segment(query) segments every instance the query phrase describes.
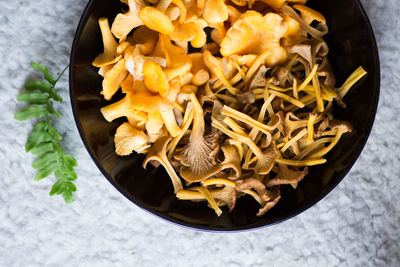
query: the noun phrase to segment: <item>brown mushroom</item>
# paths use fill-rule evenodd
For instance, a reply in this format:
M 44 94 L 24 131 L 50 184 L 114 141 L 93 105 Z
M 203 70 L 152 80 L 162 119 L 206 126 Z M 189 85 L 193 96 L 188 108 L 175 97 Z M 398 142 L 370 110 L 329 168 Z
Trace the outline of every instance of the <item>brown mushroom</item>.
M 308 173 L 308 169 L 306 166 L 302 171 L 298 171 L 291 169 L 289 169 L 289 167 L 283 164 L 278 164 L 279 168 L 279 170 L 278 175 L 274 178 L 268 181 L 266 185 L 267 187 L 271 187 L 279 185 L 288 184 L 292 184 L 300 182 Z
M 174 192 L 176 193 L 180 190 L 184 188 L 181 181 L 168 159 L 166 155 L 166 148 L 168 144 L 168 142 L 172 139 L 169 137 L 162 137 L 156 142 L 155 142 L 149 150 L 143 162 L 143 168 L 146 168 L 147 164 L 151 161 L 156 161 L 163 165 L 167 172 L 172 182 L 174 188 Z
M 203 180 L 218 172 L 221 167 L 213 165 L 213 161 L 210 155 L 213 151 L 212 146 L 211 136 L 204 137 L 205 129 L 204 114 L 202 108 L 195 95 L 191 93 L 191 101 L 193 109 L 193 124 L 189 142 L 185 148 L 183 153 L 182 164 L 184 165 L 180 170 L 182 177 L 189 182 L 195 182 Z
M 257 173 L 261 174 L 265 174 L 269 173 L 278 157 L 278 154 L 275 148 L 271 148 L 264 150 L 266 151 L 262 151 L 247 134 L 243 133 L 239 133 L 232 131 L 228 129 L 220 122 L 214 118 L 212 118 L 212 126 L 225 134 L 230 137 L 247 145 L 255 155 L 258 159 L 254 168 Z
M 250 90 L 254 88 L 265 88 L 267 84 L 267 80 L 266 75 L 268 71 L 271 68 L 267 68 L 265 65 L 261 65 L 251 79 L 248 86 L 248 90 Z

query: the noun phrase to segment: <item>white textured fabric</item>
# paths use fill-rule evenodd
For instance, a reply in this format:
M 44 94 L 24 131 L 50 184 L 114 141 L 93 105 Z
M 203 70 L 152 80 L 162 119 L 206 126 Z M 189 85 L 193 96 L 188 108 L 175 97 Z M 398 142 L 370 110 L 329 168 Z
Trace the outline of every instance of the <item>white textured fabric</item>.
M 62 118 L 58 126 L 65 139 L 65 150 L 75 156 L 79 161 L 76 200 L 72 205 L 65 205 L 61 197 L 49 197 L 48 192 L 52 182 L 48 179 L 38 182 L 33 181 L 34 172 L 31 167 L 33 157 L 24 152 L 24 143 L 32 128 L 31 123 L 22 123 L 14 121 L 13 114 L 22 107 L 16 101 L 16 97 L 27 80 L 37 76 L 29 67 L 29 61 L 34 60 L 49 66 L 53 73 L 61 70 L 69 62 L 69 55 L 75 29 L 86 4 L 84 0 L 66 0 L 62 1 L 42 0 L 31 1 L 1 0 L 0 5 L 0 176 L 0 266 L 207 266 L 400 266 L 400 164 L 399 117 L 400 89 L 400 27 L 399 23 L 400 9 L 398 0 L 363 0 L 375 31 L 379 46 L 382 66 L 382 85 L 380 103 L 375 125 L 367 145 L 358 161 L 341 184 L 322 201 L 297 217 L 275 226 L 245 233 L 221 234 L 199 232 L 182 228 L 163 221 L 143 211 L 122 196 L 100 173 L 85 150 L 74 123 L 69 101 L 67 76 L 58 84 L 65 101 L 61 108 Z

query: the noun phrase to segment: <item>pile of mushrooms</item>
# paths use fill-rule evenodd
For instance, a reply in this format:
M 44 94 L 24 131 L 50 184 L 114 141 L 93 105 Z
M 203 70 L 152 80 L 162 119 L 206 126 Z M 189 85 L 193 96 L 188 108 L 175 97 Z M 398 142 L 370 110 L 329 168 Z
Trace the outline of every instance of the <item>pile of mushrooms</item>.
M 329 48 L 322 38 L 328 31 L 324 15 L 304 5 L 307 0 L 234 0 L 230 2 L 222 0 L 121 0 L 126 6 L 126 10 L 116 16 L 111 26 L 107 18 L 100 18 L 99 22 L 105 51 L 94 59 L 93 64 L 104 78 L 101 93 L 106 100 L 112 100 L 120 88 L 124 98 L 100 109 L 104 117 L 109 122 L 122 117 L 127 119 L 117 130 L 114 138 L 116 154 L 125 156 L 135 152 L 146 155 L 143 165 L 163 166 L 169 175 L 177 198 L 182 200 L 201 201 L 205 200 L 218 216 L 222 213 L 221 207 L 226 205 L 231 212 L 238 198 L 245 195 L 250 196 L 261 205 L 257 216 L 261 216 L 277 204 L 280 198 L 280 186 L 289 185 L 294 188 L 308 174 L 308 167 L 325 163 L 324 157 L 339 141 L 342 135 L 352 130 L 352 126 L 347 122 L 337 120 L 332 117 L 333 101 L 344 107 L 343 99 L 351 87 L 367 73 L 361 66 L 338 88 L 327 56 Z

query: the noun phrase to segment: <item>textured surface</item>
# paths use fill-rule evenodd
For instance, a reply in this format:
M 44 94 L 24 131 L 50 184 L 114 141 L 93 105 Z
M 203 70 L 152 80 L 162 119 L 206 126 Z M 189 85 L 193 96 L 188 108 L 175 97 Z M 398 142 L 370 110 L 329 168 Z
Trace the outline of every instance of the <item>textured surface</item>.
M 48 65 L 53 73 L 59 71 L 67 64 L 74 31 L 87 1 L 78 0 L 52 1 L 48 0 L 28 1 L 1 0 L 0 5 L 0 60 L 3 64 L 0 70 L 0 163 L 0 266 L 188 266 L 189 262 L 196 266 L 224 264 L 230 266 L 397 266 L 400 261 L 400 204 L 400 157 L 398 153 L 400 120 L 398 116 L 400 99 L 400 68 L 398 62 L 400 55 L 400 8 L 397 0 L 363 0 L 375 31 L 380 51 L 382 70 L 382 84 L 380 104 L 374 129 L 362 155 L 343 182 L 320 203 L 295 218 L 275 226 L 255 231 L 235 234 L 222 234 L 206 233 L 189 230 L 167 223 L 137 208 L 113 188 L 97 169 L 83 146 L 74 123 L 69 103 L 67 76 L 58 84 L 66 103 L 61 107 L 63 120 L 58 126 L 65 138 L 65 150 L 75 156 L 79 162 L 76 200 L 74 204 L 66 206 L 60 197 L 48 197 L 51 181 L 33 182 L 34 171 L 30 168 L 33 158 L 25 152 L 23 146 L 27 136 L 33 128 L 29 123 L 20 123 L 13 120 L 13 113 L 22 107 L 14 101 L 25 81 L 35 76 L 29 68 L 29 61 L 34 60 Z

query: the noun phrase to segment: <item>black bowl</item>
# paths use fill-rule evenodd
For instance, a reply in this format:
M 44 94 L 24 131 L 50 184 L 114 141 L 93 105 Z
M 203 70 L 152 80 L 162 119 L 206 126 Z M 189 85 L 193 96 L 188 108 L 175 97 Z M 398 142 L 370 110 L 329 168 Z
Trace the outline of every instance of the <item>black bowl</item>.
M 249 197 L 241 198 L 232 212 L 228 213 L 226 209 L 222 216 L 217 217 L 214 212 L 203 203 L 193 203 L 189 201 L 180 201 L 175 198 L 170 180 L 163 168 L 144 170 L 141 165 L 144 156 L 133 155 L 125 158 L 115 155 L 113 138 L 116 128 L 121 122 L 108 123 L 101 115 L 100 108 L 108 104 L 100 94 L 102 78 L 97 74 L 97 70 L 91 66 L 91 62 L 102 50 L 101 34 L 97 22 L 99 17 L 107 17 L 112 20 L 122 7 L 119 0 L 91 0 L 85 10 L 77 29 L 71 53 L 70 76 L 70 93 L 73 112 L 82 140 L 94 161 L 107 179 L 124 195 L 138 206 L 162 218 L 180 225 L 201 229 L 219 231 L 227 231 L 251 229 L 274 224 L 295 216 L 315 204 L 329 193 L 346 175 L 362 151 L 372 127 L 378 103 L 380 79 L 380 72 L 377 48 L 373 32 L 363 7 L 357 0 L 338 0 L 332 1 L 310 0 L 308 5 L 325 14 L 330 32 L 325 38 L 331 50 L 329 56 L 340 85 L 360 64 L 367 70 L 368 76 L 349 92 L 345 99 L 347 110 L 334 106 L 334 116 L 339 119 L 350 121 L 355 129 L 351 134 L 346 134 L 335 148 L 326 157 L 328 161 L 325 165 L 310 168 L 310 173 L 298 186 L 296 190 L 288 186 L 282 186 L 282 197 L 277 206 L 261 217 L 255 217 L 259 205 Z

